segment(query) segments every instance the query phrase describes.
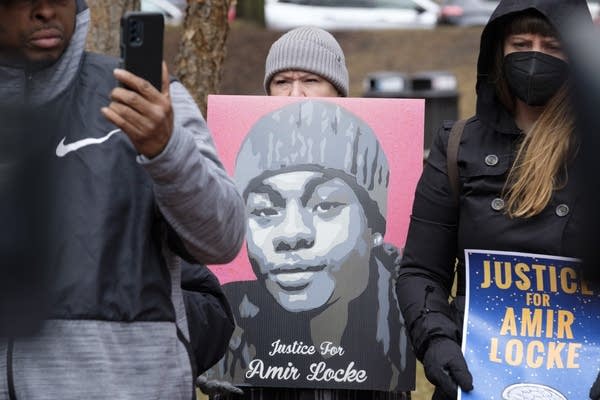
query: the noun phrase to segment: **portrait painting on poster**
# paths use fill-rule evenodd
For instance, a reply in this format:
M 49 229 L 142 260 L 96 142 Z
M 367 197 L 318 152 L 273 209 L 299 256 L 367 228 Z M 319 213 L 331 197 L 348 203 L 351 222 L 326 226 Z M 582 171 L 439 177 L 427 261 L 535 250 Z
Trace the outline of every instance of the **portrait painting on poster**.
M 425 104 L 423 99 L 336 98 L 321 99 L 338 104 L 353 112 L 371 126 L 378 136 L 390 163 L 390 182 L 388 194 L 388 222 L 389 228 L 385 240 L 400 246 L 405 242 L 415 188 L 422 170 L 423 160 L 423 141 Z M 297 102 L 298 98 L 261 96 L 208 95 L 207 122 L 213 136 L 219 156 L 229 176 L 234 176 L 235 160 L 241 143 L 253 124 L 263 115 L 286 104 Z M 222 266 L 210 266 L 223 284 L 235 280 L 251 280 L 256 279 L 247 261 L 247 252 L 243 249 L 232 263 Z
M 220 280 L 234 311 L 237 327 L 226 355 L 208 374 L 214 379 L 227 380 L 237 385 L 387 390 L 411 390 L 414 386 L 415 360 L 409 345 L 405 326 L 395 298 L 393 278 L 406 236 L 414 192 L 423 164 L 423 126 L 424 101 L 418 99 L 298 98 L 255 96 L 216 96 L 209 96 L 207 121 L 224 167 L 233 178 L 246 206 L 247 223 L 246 244 L 236 259 L 228 265 L 210 267 Z

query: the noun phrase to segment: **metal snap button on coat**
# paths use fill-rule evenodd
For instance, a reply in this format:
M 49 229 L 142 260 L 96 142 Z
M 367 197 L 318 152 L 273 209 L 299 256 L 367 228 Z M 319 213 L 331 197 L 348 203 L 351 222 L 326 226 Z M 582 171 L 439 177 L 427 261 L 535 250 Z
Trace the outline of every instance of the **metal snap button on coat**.
M 491 203 L 491 208 L 496 211 L 500 211 L 504 208 L 505 204 L 504 200 L 501 198 L 494 198 Z
M 562 217 L 567 216 L 570 210 L 569 207 L 565 204 L 559 204 L 556 208 L 556 210 L 555 211 L 557 216 Z
M 498 164 L 499 160 L 498 156 L 494 154 L 490 154 L 485 157 L 485 164 L 489 166 L 494 166 Z

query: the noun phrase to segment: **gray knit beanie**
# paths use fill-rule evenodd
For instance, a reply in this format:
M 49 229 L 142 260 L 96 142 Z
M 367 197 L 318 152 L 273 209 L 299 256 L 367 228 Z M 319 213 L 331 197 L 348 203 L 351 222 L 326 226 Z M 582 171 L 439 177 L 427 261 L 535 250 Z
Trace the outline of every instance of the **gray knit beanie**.
M 354 114 L 332 102 L 317 100 L 307 100 L 287 105 L 261 117 L 251 128 L 240 148 L 236 161 L 234 175 L 236 185 L 245 198 L 254 187 L 261 185 L 265 178 L 288 171 L 301 170 L 329 171 L 330 175 L 340 177 L 350 184 L 361 199 L 361 192 L 366 194 L 378 215 L 373 215 L 373 210 L 364 209 L 368 219 L 383 219 L 384 226 L 387 210 L 387 194 L 389 182 L 389 169 L 387 159 L 372 129 L 363 121 Z M 378 231 L 383 234 L 385 229 Z
M 264 86 L 267 94 L 269 94 L 269 85 L 274 75 L 282 71 L 291 70 L 300 70 L 316 74 L 328 80 L 338 91 L 342 96 L 347 97 L 349 89 L 349 79 L 343 51 L 334 37 L 328 32 L 319 28 L 306 26 L 290 30 L 273 43 L 266 58 Z

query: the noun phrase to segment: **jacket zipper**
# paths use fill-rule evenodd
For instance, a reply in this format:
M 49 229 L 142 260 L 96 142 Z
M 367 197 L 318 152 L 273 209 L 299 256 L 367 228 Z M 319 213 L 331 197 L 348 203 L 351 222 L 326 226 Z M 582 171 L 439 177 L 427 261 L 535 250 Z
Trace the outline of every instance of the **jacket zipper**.
M 13 339 L 8 339 L 7 348 L 7 376 L 8 392 L 8 396 L 10 400 L 17 400 L 14 384 L 13 367 L 13 346 L 14 344 Z

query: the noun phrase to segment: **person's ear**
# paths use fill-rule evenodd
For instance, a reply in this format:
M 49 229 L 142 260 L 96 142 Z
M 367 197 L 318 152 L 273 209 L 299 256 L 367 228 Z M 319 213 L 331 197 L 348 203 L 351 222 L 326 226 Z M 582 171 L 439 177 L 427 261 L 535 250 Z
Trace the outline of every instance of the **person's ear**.
M 373 247 L 377 247 L 382 245 L 383 243 L 383 237 L 381 233 L 377 232 L 376 232 L 372 234 L 372 239 Z

